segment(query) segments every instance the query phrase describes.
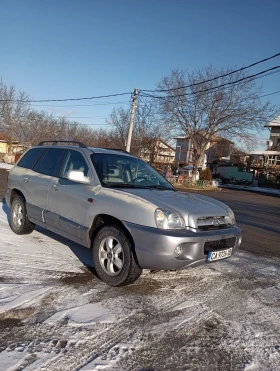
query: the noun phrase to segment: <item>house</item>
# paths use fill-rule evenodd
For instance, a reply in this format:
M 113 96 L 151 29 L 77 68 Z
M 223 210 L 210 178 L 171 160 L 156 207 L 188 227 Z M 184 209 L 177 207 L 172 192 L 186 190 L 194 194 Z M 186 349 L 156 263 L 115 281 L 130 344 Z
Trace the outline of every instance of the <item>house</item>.
M 0 161 L 4 161 L 10 163 L 14 162 L 14 158 L 16 153 L 20 152 L 26 149 L 27 148 L 18 142 L 20 141 L 14 140 L 10 140 L 7 135 L 3 134 L 5 133 L 0 133 Z
M 200 167 L 203 169 L 211 165 L 215 161 L 219 160 L 223 157 L 227 157 L 230 155 L 232 146 L 233 146 L 233 142 L 223 138 L 219 137 L 214 137 L 207 145 L 204 154 L 201 159 L 200 163 Z M 175 163 L 179 165 L 180 164 L 191 166 L 193 165 L 193 147 L 191 139 L 188 137 L 176 137 L 176 144 Z
M 276 151 L 279 152 L 280 150 L 280 116 L 277 117 L 277 118 L 265 126 L 265 127 L 269 128 L 270 132 L 270 139 L 267 143 L 268 147 L 268 150 L 272 151 Z
M 260 150 L 251 152 L 249 158 L 250 166 L 255 172 L 255 178 L 258 182 L 259 186 L 263 186 L 276 187 L 280 188 L 280 116 L 264 126 L 270 130 L 270 136 L 266 143 L 268 148 L 265 150 Z
M 266 125 L 264 126 L 270 130 L 270 137 L 267 141 L 267 149 L 263 151 L 255 151 L 250 153 L 250 159 L 251 167 L 264 169 L 264 168 L 273 172 L 275 170 L 280 171 L 280 116 Z
M 157 139 L 157 140 L 149 142 L 149 145 L 145 144 L 142 147 L 140 154 L 140 158 L 145 161 L 154 166 L 162 170 L 165 166 L 174 164 L 175 154 L 175 150 L 167 143 L 163 140 L 161 139 Z

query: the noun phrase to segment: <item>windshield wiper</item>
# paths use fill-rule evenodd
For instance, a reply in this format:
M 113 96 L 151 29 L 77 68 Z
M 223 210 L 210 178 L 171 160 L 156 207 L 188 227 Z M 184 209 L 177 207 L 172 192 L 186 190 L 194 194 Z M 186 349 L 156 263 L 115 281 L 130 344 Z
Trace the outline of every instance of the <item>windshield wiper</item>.
M 151 185 L 147 186 L 142 186 L 148 189 L 153 189 L 168 190 L 175 191 L 175 189 L 173 189 L 173 188 L 162 185 Z
M 137 184 L 127 183 L 105 183 L 104 181 L 104 186 L 110 188 L 146 188 L 146 186 L 142 186 Z
M 160 185 L 155 185 L 157 184 L 151 185 L 141 185 L 141 183 L 123 183 L 119 182 L 115 183 L 105 183 L 104 181 L 104 186 L 110 188 L 132 188 L 147 189 L 151 189 L 168 190 L 175 191 L 175 189 L 166 186 Z

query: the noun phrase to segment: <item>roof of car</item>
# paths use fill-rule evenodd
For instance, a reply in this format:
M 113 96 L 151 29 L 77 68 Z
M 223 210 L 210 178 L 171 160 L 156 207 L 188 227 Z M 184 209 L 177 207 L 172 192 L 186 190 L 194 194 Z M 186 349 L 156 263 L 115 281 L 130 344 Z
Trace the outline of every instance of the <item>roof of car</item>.
M 130 153 L 124 150 L 120 149 L 100 148 L 93 147 L 89 147 L 87 148 L 91 150 L 95 153 L 110 153 L 114 154 L 119 153 L 117 154 L 132 156 Z
M 88 149 L 94 153 L 100 153 L 117 154 L 122 155 L 135 157 L 128 152 L 124 150 L 120 149 L 116 149 L 92 147 L 80 147 L 76 145 L 66 144 L 58 144 L 52 145 L 54 144 L 42 144 L 44 145 L 39 145 L 35 147 L 54 148 L 73 149 L 78 149 L 83 151 Z

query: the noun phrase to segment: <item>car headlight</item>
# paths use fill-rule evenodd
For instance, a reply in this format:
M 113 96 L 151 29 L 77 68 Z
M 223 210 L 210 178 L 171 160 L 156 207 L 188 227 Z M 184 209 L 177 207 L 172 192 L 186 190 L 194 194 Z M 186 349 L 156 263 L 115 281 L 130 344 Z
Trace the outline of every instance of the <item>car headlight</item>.
M 169 210 L 157 209 L 155 212 L 155 218 L 157 227 L 163 229 L 184 229 L 185 227 L 185 222 L 181 215 L 179 213 Z
M 234 212 L 230 209 L 232 208 L 227 208 L 226 210 L 228 214 L 229 215 L 225 217 L 225 219 L 228 224 L 235 225 L 236 223 Z

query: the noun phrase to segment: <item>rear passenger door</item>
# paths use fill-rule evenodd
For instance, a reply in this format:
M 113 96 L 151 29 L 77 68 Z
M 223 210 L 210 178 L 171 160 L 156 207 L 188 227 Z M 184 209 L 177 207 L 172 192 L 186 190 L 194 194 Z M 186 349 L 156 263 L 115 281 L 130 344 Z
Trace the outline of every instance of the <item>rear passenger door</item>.
M 53 148 L 46 148 L 36 163 L 33 167 L 28 176 L 28 185 L 30 204 L 28 208 L 28 215 L 39 221 L 45 222 L 44 212 L 47 210 L 48 202 L 49 187 L 52 177 L 56 175 L 59 171 L 61 167 L 65 153 L 65 149 Z
M 33 168 L 36 163 L 40 157 L 46 149 L 42 147 L 40 148 L 36 147 L 29 150 L 24 154 L 18 162 L 16 166 L 16 171 L 12 173 L 12 176 L 10 177 L 9 186 L 11 188 L 17 188 L 17 185 L 20 184 L 20 190 L 23 194 L 25 198 L 28 214 L 29 216 L 34 217 L 34 208 L 35 206 L 33 194 L 33 189 L 35 180 L 34 178 L 35 172 L 34 174 Z M 41 203 L 44 203 L 43 199 Z M 46 207 L 46 201 L 45 204 Z
M 59 176 L 52 178 L 50 185 L 49 197 L 48 204 L 47 223 L 62 230 L 69 235 L 79 239 L 83 238 L 83 234 L 86 230 L 85 226 L 86 222 L 86 213 L 89 206 L 90 205 L 88 199 L 91 194 L 91 185 L 69 180 L 65 177 L 69 170 L 78 170 L 83 171 L 85 176 L 91 178 L 89 167 L 87 160 L 82 153 L 76 150 L 68 149 L 64 158 L 64 162 L 60 172 Z

